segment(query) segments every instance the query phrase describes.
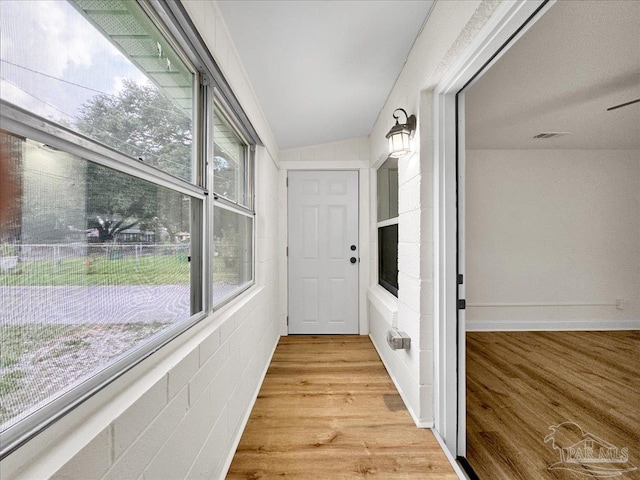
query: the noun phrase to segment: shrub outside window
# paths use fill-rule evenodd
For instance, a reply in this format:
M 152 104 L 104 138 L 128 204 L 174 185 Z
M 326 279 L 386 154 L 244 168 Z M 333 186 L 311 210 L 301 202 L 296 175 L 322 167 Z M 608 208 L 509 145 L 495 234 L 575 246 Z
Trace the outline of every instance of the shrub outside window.
M 377 171 L 377 210 L 378 244 L 378 281 L 380 285 L 394 295 L 398 296 L 398 225 L 399 221 L 398 210 L 398 160 L 394 158 L 388 158 Z

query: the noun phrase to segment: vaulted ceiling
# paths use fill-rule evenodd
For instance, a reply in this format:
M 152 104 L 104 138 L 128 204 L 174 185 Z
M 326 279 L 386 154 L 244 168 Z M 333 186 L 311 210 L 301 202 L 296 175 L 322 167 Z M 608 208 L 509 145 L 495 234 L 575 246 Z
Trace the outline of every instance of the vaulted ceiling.
M 264 1 L 222 0 L 218 3 L 240 56 L 280 148 L 284 149 L 368 136 L 406 60 L 407 56 L 431 9 L 433 2 L 429 0 L 409 1 L 400 0 L 384 1 L 324 1 L 304 0 Z

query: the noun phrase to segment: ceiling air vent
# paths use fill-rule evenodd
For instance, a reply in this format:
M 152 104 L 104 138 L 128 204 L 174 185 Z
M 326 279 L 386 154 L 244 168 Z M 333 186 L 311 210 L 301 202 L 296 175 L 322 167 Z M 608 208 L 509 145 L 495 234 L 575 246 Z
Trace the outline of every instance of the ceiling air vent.
M 538 134 L 533 137 L 535 139 L 548 139 L 566 135 L 570 132 L 544 132 Z

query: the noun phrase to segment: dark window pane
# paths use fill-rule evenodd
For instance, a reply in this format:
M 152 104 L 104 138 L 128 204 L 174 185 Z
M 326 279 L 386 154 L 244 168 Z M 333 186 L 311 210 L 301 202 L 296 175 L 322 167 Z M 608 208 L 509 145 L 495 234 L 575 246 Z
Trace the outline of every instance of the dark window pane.
M 0 132 L 0 396 L 0 432 L 5 430 L 49 402 L 105 369 L 123 356 L 146 344 L 165 330 L 190 318 L 190 210 L 197 200 L 30 140 Z
M 379 284 L 396 296 L 398 295 L 398 224 L 378 228 L 378 240 L 379 278 Z

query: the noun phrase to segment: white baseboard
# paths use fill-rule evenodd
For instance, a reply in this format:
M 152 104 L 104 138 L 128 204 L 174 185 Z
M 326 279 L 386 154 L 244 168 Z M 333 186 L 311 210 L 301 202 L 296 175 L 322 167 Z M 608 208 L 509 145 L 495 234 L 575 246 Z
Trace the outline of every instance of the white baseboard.
M 236 434 L 231 445 L 232 446 L 220 474 L 219 480 L 224 480 L 226 477 L 245 429 L 265 378 L 272 359 L 279 342 L 279 336 L 274 345 L 261 375 L 261 378 L 252 397 L 252 400 L 241 422 L 241 425 Z
M 388 374 L 395 386 L 416 426 L 419 428 L 434 428 L 434 421 L 429 422 L 421 421 L 418 416 L 414 411 L 408 398 L 397 380 L 391 373 L 390 365 L 387 364 L 387 360 L 376 343 L 374 336 L 370 333 L 369 336 Z
M 604 331 L 627 330 L 640 330 L 640 319 L 612 320 L 600 320 L 594 319 L 592 320 L 529 320 L 525 321 L 503 320 L 475 321 L 466 321 L 465 327 L 467 332 L 511 331 Z

